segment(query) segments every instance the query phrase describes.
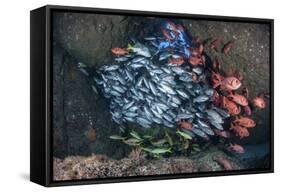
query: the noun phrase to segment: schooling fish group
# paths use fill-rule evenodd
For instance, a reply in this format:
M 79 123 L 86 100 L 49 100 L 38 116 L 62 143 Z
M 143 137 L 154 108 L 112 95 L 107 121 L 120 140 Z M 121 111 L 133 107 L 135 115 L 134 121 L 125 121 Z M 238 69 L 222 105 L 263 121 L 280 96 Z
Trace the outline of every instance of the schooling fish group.
M 212 104 L 211 99 L 215 91 L 206 81 L 204 59 L 202 55 L 202 49 L 199 43 L 192 43 L 184 28 L 181 25 L 168 21 L 162 25 L 162 36 L 144 38 L 144 42 L 133 40 L 133 45 L 129 44 L 128 48 L 114 48 L 111 50 L 115 57 L 113 64 L 104 65 L 96 71 L 98 75 L 94 77 L 95 81 L 105 97 L 109 99 L 110 103 L 110 111 L 112 116 L 112 120 L 118 124 L 128 123 L 127 122 L 139 124 L 142 128 L 152 128 L 156 125 L 172 128 L 179 127 L 192 136 L 199 136 L 206 139 L 215 134 L 215 130 L 223 130 L 224 119 L 230 116 L 228 113 Z

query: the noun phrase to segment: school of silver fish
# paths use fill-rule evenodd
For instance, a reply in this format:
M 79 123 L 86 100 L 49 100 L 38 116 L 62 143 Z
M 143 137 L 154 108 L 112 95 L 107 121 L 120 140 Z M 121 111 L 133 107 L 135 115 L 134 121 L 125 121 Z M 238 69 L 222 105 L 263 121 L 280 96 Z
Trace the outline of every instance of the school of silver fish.
M 192 65 L 188 62 L 188 58 L 179 63 L 171 61 L 177 61 L 181 58 L 190 56 L 190 54 L 186 55 L 182 55 L 178 52 L 165 49 L 155 49 L 156 46 L 150 42 L 155 42 L 156 38 L 152 37 L 144 38 L 144 43 L 136 41 L 134 41 L 135 45 L 129 45 L 129 48 L 123 50 L 119 48 L 113 51 L 119 53 L 111 64 L 105 65 L 98 69 L 94 80 L 102 92 L 104 97 L 108 99 L 110 103 L 109 106 L 113 121 L 118 124 L 133 123 L 139 124 L 142 128 L 152 128 L 156 125 L 176 129 L 178 126 L 177 122 L 182 121 L 188 122 L 193 126 L 189 129 L 182 129 L 193 137 L 198 136 L 206 139 L 215 134 L 216 129 L 222 131 L 224 121 L 229 115 L 226 111 L 213 105 L 211 99 L 214 93 L 214 89 L 206 82 L 205 69 L 205 65 Z

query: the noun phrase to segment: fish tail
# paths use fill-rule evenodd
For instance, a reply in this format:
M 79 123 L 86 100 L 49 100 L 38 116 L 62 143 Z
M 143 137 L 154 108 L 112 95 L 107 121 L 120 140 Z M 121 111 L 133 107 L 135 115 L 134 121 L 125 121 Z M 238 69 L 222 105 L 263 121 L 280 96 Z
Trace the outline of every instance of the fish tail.
M 172 150 L 171 152 L 172 148 L 170 147 L 167 151 L 168 153 L 172 153 Z
M 133 47 L 129 42 L 128 44 L 128 48 L 127 49 L 129 50 L 133 48 Z

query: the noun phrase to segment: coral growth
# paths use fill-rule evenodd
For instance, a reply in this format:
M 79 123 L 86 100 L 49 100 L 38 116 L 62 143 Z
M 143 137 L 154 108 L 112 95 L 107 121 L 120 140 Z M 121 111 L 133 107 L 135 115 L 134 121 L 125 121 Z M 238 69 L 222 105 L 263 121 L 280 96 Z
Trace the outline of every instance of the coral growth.
M 140 176 L 151 175 L 172 174 L 201 172 L 216 171 L 222 171 L 231 166 L 223 165 L 217 160 L 225 159 L 231 165 L 232 170 L 239 170 L 245 168 L 233 157 L 229 157 L 224 153 L 215 147 L 212 147 L 206 151 L 201 153 L 200 156 L 183 157 L 173 157 L 166 159 L 160 159 L 156 160 L 143 158 L 142 152 L 139 150 L 132 151 L 128 158 L 124 158 L 120 160 L 114 160 L 101 155 L 93 155 L 88 157 L 76 156 L 72 156 L 68 157 L 63 160 L 62 159 L 54 158 L 53 163 L 54 175 L 53 179 L 56 181 L 82 179 L 90 179 L 112 177 L 117 177 Z M 220 159 L 216 158 L 220 156 Z

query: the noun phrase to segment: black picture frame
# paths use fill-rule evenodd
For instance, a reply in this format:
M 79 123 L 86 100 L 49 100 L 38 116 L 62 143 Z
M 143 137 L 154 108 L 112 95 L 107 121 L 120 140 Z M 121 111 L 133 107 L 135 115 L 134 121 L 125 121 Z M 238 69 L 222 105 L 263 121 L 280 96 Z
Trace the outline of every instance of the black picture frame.
M 273 80 L 274 62 L 274 19 L 265 19 L 238 17 L 233 17 L 206 15 L 199 15 L 178 13 L 156 12 L 129 10 L 106 9 L 100 8 L 76 7 L 48 5 L 34 10 L 30 11 L 30 68 L 31 72 L 30 81 L 31 89 L 30 96 L 30 124 L 30 180 L 41 185 L 50 186 L 74 185 L 123 182 L 170 179 L 203 177 L 247 174 L 270 173 L 274 173 L 274 132 L 273 128 L 274 116 L 274 84 Z M 170 17 L 177 18 L 188 18 L 204 20 L 231 22 L 262 23 L 270 25 L 270 90 L 271 94 L 270 103 L 270 152 L 271 156 L 269 169 L 261 169 L 237 171 L 203 172 L 184 174 L 163 175 L 153 176 L 138 176 L 123 178 L 112 178 L 66 181 L 52 181 L 52 174 L 52 104 L 52 29 L 52 13 L 55 11 L 87 13 L 99 13 L 115 15 L 140 16 Z

